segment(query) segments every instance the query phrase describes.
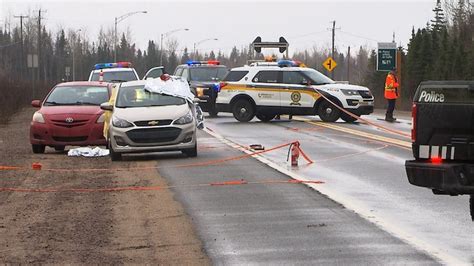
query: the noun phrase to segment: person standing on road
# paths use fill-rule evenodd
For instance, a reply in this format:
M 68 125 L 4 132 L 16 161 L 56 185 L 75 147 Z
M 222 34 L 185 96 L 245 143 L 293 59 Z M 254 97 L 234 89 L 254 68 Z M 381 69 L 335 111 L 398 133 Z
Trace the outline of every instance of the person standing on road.
M 396 68 L 388 73 L 385 83 L 384 96 L 387 99 L 388 103 L 385 119 L 385 120 L 389 122 L 393 122 L 397 119 L 393 117 L 393 113 L 395 108 L 396 99 L 398 98 L 398 90 L 399 84 L 397 79 Z

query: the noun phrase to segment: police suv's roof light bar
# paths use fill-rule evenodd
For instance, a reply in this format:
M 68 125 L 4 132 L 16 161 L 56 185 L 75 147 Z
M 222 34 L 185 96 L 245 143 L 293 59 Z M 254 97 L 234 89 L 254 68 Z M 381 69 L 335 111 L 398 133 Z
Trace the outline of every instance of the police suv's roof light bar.
M 304 63 L 300 62 L 301 61 L 291 60 L 279 60 L 278 62 L 278 66 L 281 67 L 305 67 Z
M 194 65 L 220 65 L 220 61 L 216 60 L 200 61 L 189 60 L 185 63 L 189 66 Z
M 99 70 L 99 69 L 112 68 L 129 68 L 133 65 L 132 64 L 131 62 L 118 62 L 114 63 L 102 63 L 96 64 L 94 65 L 94 69 Z

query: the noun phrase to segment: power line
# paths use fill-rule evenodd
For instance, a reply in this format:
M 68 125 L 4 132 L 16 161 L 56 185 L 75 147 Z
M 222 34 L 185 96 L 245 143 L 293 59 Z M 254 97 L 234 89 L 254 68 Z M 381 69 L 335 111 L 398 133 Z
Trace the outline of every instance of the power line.
M 300 35 L 292 36 L 288 37 L 291 39 L 296 39 L 305 37 L 318 34 L 323 33 L 325 33 L 329 30 L 324 30 L 322 31 L 313 32 L 309 33 Z
M 354 37 L 363 39 L 375 42 L 377 42 L 379 41 L 371 38 L 370 38 L 355 34 L 347 32 L 341 30 L 340 32 L 344 34 L 349 35 Z

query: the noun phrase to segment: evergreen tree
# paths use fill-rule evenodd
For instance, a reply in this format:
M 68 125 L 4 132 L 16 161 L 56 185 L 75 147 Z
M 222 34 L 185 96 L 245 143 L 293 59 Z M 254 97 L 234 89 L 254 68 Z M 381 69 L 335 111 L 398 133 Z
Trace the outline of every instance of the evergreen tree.
M 446 25 L 446 20 L 444 12 L 441 4 L 441 0 L 437 0 L 437 2 L 435 8 L 434 7 L 433 11 L 435 14 L 434 18 L 431 20 L 432 26 L 432 30 L 438 32 L 436 31 L 441 31 Z

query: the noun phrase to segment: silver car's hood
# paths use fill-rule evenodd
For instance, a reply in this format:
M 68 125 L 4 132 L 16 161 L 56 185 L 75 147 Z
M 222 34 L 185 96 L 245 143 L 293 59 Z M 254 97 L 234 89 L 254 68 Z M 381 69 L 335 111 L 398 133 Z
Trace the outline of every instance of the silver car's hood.
M 159 106 L 147 107 L 139 107 L 119 108 L 115 108 L 113 112 L 113 116 L 126 120 L 130 122 L 138 121 L 157 120 L 162 120 L 169 119 L 174 120 L 179 118 L 187 114 L 190 110 L 188 104 L 184 104 L 182 105 Z

